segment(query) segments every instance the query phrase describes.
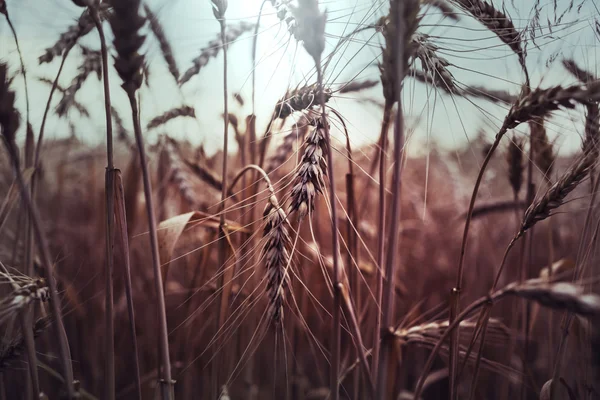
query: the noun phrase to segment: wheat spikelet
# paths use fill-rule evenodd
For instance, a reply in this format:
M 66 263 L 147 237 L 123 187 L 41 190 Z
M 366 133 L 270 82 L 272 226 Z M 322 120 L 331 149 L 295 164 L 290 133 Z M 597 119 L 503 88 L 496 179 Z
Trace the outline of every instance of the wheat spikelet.
M 596 159 L 595 153 L 589 151 L 582 154 L 573 166 L 567 170 L 563 176 L 553 185 L 551 186 L 541 198 L 532 203 L 525 213 L 521 228 L 517 236 L 518 238 L 538 222 L 547 218 L 551 215 L 551 212 L 562 205 L 567 195 L 574 190 L 581 181 L 587 177 Z
M 216 57 L 221 49 L 223 48 L 223 44 L 219 35 L 216 39 L 210 41 L 207 46 L 201 49 L 199 56 L 192 60 L 193 65 L 185 72 L 179 81 L 180 86 L 189 81 L 194 76 L 198 74 L 203 67 L 207 65 L 208 61 L 212 58 Z M 225 38 L 226 45 L 228 45 L 236 40 L 243 34 L 254 29 L 254 24 L 243 21 L 236 25 L 229 27 L 226 33 Z
M 482 0 L 452 0 L 470 14 L 487 28 L 494 33 L 519 57 L 519 61 L 525 70 L 525 54 L 521 40 L 521 33 L 515 27 L 513 23 L 507 15 L 496 9 L 493 5 Z
M 376 27 L 382 32 L 385 42 L 385 46 L 382 50 L 382 59 L 379 65 L 380 77 L 382 84 L 384 97 L 387 104 L 394 104 L 397 100 L 397 80 L 405 77 L 397 77 L 397 69 L 396 62 L 397 58 L 396 51 L 398 47 L 396 43 L 398 39 L 396 33 L 396 27 L 398 23 L 396 20 L 397 14 L 397 2 L 390 2 L 390 10 L 388 16 L 381 18 Z M 405 14 L 402 22 L 405 26 L 404 32 L 406 37 L 400 39 L 405 41 L 405 51 L 403 55 L 404 66 L 403 70 L 405 74 L 408 70 L 408 61 L 411 55 L 410 49 L 413 48 L 409 44 L 413 35 L 417 28 L 419 20 L 417 17 L 418 8 L 412 2 L 405 7 L 404 6 Z
M 537 302 L 550 308 L 567 310 L 575 314 L 589 316 L 600 314 L 600 296 L 593 294 L 588 294 L 584 293 L 584 288 L 580 285 L 565 282 L 553 283 L 548 283 L 546 280 L 530 279 L 521 284 L 515 283 L 507 286 L 499 292 L 499 296 L 509 295 L 513 295 Z
M 298 0 L 298 6 L 290 5 L 291 11 L 295 19 L 296 25 L 294 31 L 294 35 L 297 40 L 302 42 L 305 49 L 310 56 L 314 59 L 316 63 L 320 63 L 321 55 L 325 46 L 325 41 L 324 34 L 327 17 L 326 13 L 322 13 L 319 9 L 317 0 Z
M 162 26 L 159 20 L 148 5 L 144 3 L 144 11 L 149 22 L 150 28 L 159 43 L 160 49 L 164 59 L 167 64 L 169 71 L 177 82 L 179 79 L 179 70 L 176 62 L 173 53 L 170 43 L 167 39 Z
M 413 56 L 421 61 L 422 68 L 427 74 L 432 82 L 436 85 L 444 87 L 450 92 L 454 92 L 458 89 L 456 89 L 453 76 L 446 67 L 450 65 L 448 61 L 442 57 L 438 56 L 436 52 L 439 48 L 429 41 L 428 35 L 419 33 L 415 33 L 411 41 L 411 45 Z
M 451 94 L 481 98 L 494 102 L 503 102 L 509 104 L 511 104 L 515 102 L 517 98 L 506 91 L 494 89 L 490 89 L 477 85 L 469 85 L 462 89 L 457 86 L 455 81 L 452 86 L 438 85 L 436 83 L 429 75 L 422 71 L 414 69 L 410 69 L 407 76 L 415 79 L 422 83 L 434 85 L 437 88 L 444 90 L 446 93 Z
M 99 80 L 101 79 L 102 69 L 102 59 L 100 51 L 91 50 L 81 45 L 82 53 L 84 59 L 83 63 L 79 66 L 77 75 L 73 79 L 70 85 L 64 92 L 63 98 L 60 101 L 56 108 L 56 112 L 60 117 L 64 117 L 68 112 L 71 107 L 75 105 L 75 97 L 77 93 L 81 88 L 86 80 L 91 74 L 95 73 Z
M 13 361 L 15 361 L 21 357 L 25 350 L 25 338 L 21 333 L 19 336 L 3 347 L 0 351 L 0 372 L 3 371 L 10 366 Z M 34 338 L 39 337 L 46 329 L 50 324 L 50 317 L 45 317 L 36 320 L 33 327 L 33 334 Z
M 274 194 L 271 195 L 263 213 L 263 217 L 265 224 L 263 232 L 263 236 L 266 240 L 262 251 L 265 262 L 267 274 L 268 312 L 270 318 L 276 323 L 280 322 L 283 316 L 283 307 L 285 299 L 285 295 L 289 284 L 289 275 L 287 269 L 291 260 L 291 239 L 288 232 L 287 225 L 287 216 L 279 204 Z
M 579 67 L 575 61 L 571 59 L 563 59 L 563 65 L 567 70 L 569 72 L 582 83 L 589 83 L 598 79 L 591 73 Z
M 514 193 L 517 195 L 520 191 L 523 181 L 523 154 L 524 144 L 522 139 L 520 139 L 513 135 L 512 139 L 509 146 L 506 159 L 508 166 L 508 178 Z
M 359 81 L 355 80 L 349 82 L 343 86 L 339 89 L 339 93 L 343 94 L 346 93 L 357 92 L 371 88 L 376 86 L 380 83 L 375 80 L 367 80 Z
M 94 27 L 94 22 L 89 10 L 85 10 L 76 24 L 69 27 L 66 32 L 62 33 L 57 41 L 53 46 L 46 49 L 44 54 L 38 58 L 39 64 L 48 63 L 52 61 L 56 57 L 62 56 L 65 51 L 73 47 L 80 38 L 91 32 Z M 98 7 L 98 15 L 101 21 L 109 18 L 112 13 L 110 6 L 103 2 Z
M 422 342 L 426 337 L 435 338 L 439 337 L 449 325 L 448 319 L 443 321 L 437 321 L 416 325 L 406 328 L 396 330 L 393 334 L 395 338 L 403 342 L 408 343 L 415 341 L 416 342 Z M 478 326 L 476 321 L 465 320 L 460 322 L 461 329 L 468 329 L 475 330 Z M 502 329 L 502 325 L 500 321 L 492 318 L 489 322 L 491 327 L 497 327 Z
M 288 214 L 297 211 L 300 219 L 304 218 L 307 214 L 311 215 L 314 210 L 315 200 L 318 193 L 323 193 L 325 185 L 324 179 L 327 169 L 327 163 L 325 158 L 326 150 L 326 139 L 322 120 L 318 118 L 312 122 L 314 126 L 305 143 L 303 156 L 300 164 L 297 169 L 293 187 L 290 194 L 290 204 Z
M 284 119 L 291 115 L 294 112 L 309 110 L 314 106 L 319 106 L 320 90 L 317 84 L 298 88 L 292 91 L 288 91 L 284 97 L 276 104 L 274 112 L 274 118 Z M 325 88 L 323 91 L 326 103 L 331 98 L 332 92 L 329 88 Z
M 556 156 L 554 155 L 553 145 L 548 138 L 543 119 L 538 118 L 530 122 L 531 141 L 534 147 L 534 160 L 533 160 L 543 174 L 547 182 L 550 182 L 551 177 Z
M 84 105 L 77 101 L 78 100 L 73 99 L 72 102 L 72 107 L 73 107 L 83 116 L 87 118 L 91 118 L 88 110 Z M 53 81 L 49 79 L 44 77 L 39 77 L 38 81 L 48 85 L 51 86 L 55 83 Z M 61 92 L 64 97 L 67 93 L 67 89 L 62 86 L 57 84 L 56 89 Z
M 180 117 L 187 117 L 196 118 L 195 112 L 194 108 L 190 106 L 186 105 L 169 110 L 161 115 L 154 118 L 147 124 L 147 128 L 150 129 L 158 127 L 164 124 L 173 119 Z
M 571 109 L 575 107 L 575 102 L 584 103 L 591 101 L 597 101 L 600 97 L 600 84 L 596 83 L 592 83 L 584 86 L 573 85 L 565 88 L 557 86 L 546 89 L 536 89 L 528 94 L 523 95 L 514 103 L 505 119 L 504 126 L 505 129 L 513 129 L 521 123 L 537 118 L 542 118 L 546 116 L 551 112 L 562 108 Z
M 270 0 L 270 2 L 277 12 L 277 16 L 279 20 L 287 25 L 288 31 L 291 34 L 296 38 L 296 31 L 297 23 L 294 17 L 290 4 L 292 0 Z
M 138 53 L 146 37 L 142 35 L 139 32 L 145 23 L 144 17 L 139 16 L 140 0 L 133 0 L 125 1 L 111 0 L 114 10 L 109 19 L 110 24 L 114 34 L 114 43 L 117 53 L 115 60 L 115 68 L 123 81 L 122 87 L 128 94 L 133 93 L 141 86 L 143 79 L 144 56 Z
M 306 135 L 309 127 L 308 120 L 304 115 L 300 120 L 293 125 L 290 132 L 284 136 L 282 143 L 277 148 L 274 154 L 267 161 L 266 167 L 265 169 L 268 174 L 275 170 L 284 163 L 285 163 L 289 156 L 293 153 L 294 145 L 298 139 L 302 141 Z
M 455 21 L 459 21 L 459 16 L 454 10 L 448 3 L 447 1 L 443 0 L 421 0 L 422 5 L 428 5 L 436 8 L 441 11 L 443 15 Z

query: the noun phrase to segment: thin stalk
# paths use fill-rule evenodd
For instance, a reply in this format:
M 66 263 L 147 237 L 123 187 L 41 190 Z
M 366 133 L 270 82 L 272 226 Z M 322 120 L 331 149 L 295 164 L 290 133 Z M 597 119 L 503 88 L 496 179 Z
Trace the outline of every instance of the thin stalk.
M 573 320 L 573 314 L 569 312 L 564 312 L 562 320 L 562 333 L 557 351 L 553 369 L 550 397 L 551 400 L 556 399 L 556 385 L 559 380 L 560 372 L 562 365 L 563 359 L 566 353 L 566 346 L 569 335 L 570 328 Z M 576 268 L 573 280 L 575 281 L 580 278 L 583 268 L 580 264 L 585 262 L 585 259 L 582 260 L 585 246 L 584 242 L 587 242 L 587 234 L 592 218 L 591 218 L 598 191 L 600 188 L 600 175 L 595 181 L 590 200 L 581 236 L 579 243 L 576 261 Z
M 135 384 L 137 392 L 137 399 L 142 400 L 140 372 L 137 337 L 135 323 L 135 314 L 134 309 L 132 287 L 129 243 L 124 190 L 122 180 L 121 171 L 115 168 L 114 180 L 116 200 L 115 203 L 116 224 L 115 225 L 117 232 L 120 232 L 121 243 L 123 251 L 123 255 L 124 265 L 123 272 L 125 284 L 127 305 L 129 318 L 129 326 L 132 342 L 133 357 Z
M 55 78 L 47 101 L 42 119 L 38 140 L 35 153 L 34 164 L 37 167 L 39 163 L 44 136 L 45 129 L 46 123 L 52 100 L 54 94 L 57 88 L 59 79 L 61 75 L 67 58 L 73 46 L 66 49 L 62 57 L 60 65 Z
M 157 297 L 158 309 L 159 337 L 159 347 L 162 363 L 162 378 L 160 382 L 162 398 L 164 400 L 171 400 L 173 397 L 173 383 L 171 373 L 171 367 L 169 355 L 169 349 L 167 323 L 165 301 L 163 294 L 163 285 L 160 267 L 160 263 L 157 233 L 157 225 L 154 213 L 154 207 L 152 197 L 152 189 L 150 177 L 148 169 L 141 128 L 139 120 L 139 112 L 135 92 L 128 91 L 128 95 L 132 112 L 136 142 L 140 158 L 140 163 L 142 174 L 147 215 L 149 227 L 149 232 L 155 287 L 155 292 Z
M 100 19 L 96 10 L 93 6 L 88 9 L 98 31 L 101 45 L 102 65 L 102 71 L 106 125 L 107 165 L 105 175 L 105 198 L 106 240 L 105 301 L 106 312 L 105 317 L 105 395 L 107 399 L 114 400 L 116 391 L 115 378 L 114 335 L 113 286 L 114 260 L 113 250 L 114 244 L 114 219 L 115 209 L 114 180 L 115 170 L 114 166 L 112 120 L 111 115 L 111 103 L 109 83 L 108 54 L 105 37 Z
M 358 227 L 356 219 L 356 211 L 353 174 L 348 173 L 346 176 L 346 186 L 348 214 L 347 227 L 346 231 L 348 244 L 347 259 L 347 265 L 350 266 L 350 292 L 355 300 L 357 319 L 357 325 L 360 330 L 360 317 L 362 309 L 360 306 L 362 304 L 361 297 L 361 290 L 360 273 L 358 257 L 358 250 L 356 232 L 354 232 L 353 227 Z M 353 393 L 356 398 L 360 396 L 360 381 L 361 377 L 358 368 L 353 373 L 353 383 L 354 381 Z M 353 354 L 354 359 L 362 352 L 358 349 L 357 354 Z M 371 385 L 373 381 L 372 374 L 366 378 L 371 379 Z M 356 262 L 356 267 L 352 267 L 353 261 Z
M 378 154 L 379 162 L 379 215 L 378 224 L 379 238 L 377 258 L 377 282 L 376 293 L 377 297 L 376 312 L 376 322 L 373 349 L 372 364 L 372 370 L 373 380 L 377 382 L 381 341 L 380 336 L 382 320 L 382 311 L 381 309 L 383 293 L 383 269 L 385 257 L 385 221 L 386 199 L 386 163 L 385 156 L 387 144 L 387 136 L 391 115 L 391 111 L 392 105 L 386 103 L 384 110 L 380 136 L 379 150 Z M 369 196 L 365 196 L 365 201 L 368 197 Z
M 329 199 L 331 207 L 331 215 L 333 267 L 333 283 L 334 287 L 340 284 L 342 276 L 339 261 L 339 245 L 338 230 L 337 207 L 337 200 L 335 196 L 335 176 L 332 147 L 329 129 L 326 119 L 325 100 L 323 82 L 323 72 L 321 67 L 320 58 L 314 60 L 317 71 L 322 117 L 327 146 L 327 162 L 329 182 Z M 341 294 L 339 290 L 334 290 L 332 335 L 332 355 L 330 380 L 331 400 L 339 400 L 339 381 L 341 338 Z
M 70 351 L 65 329 L 63 324 L 60 298 L 58 294 L 56 281 L 53 276 L 52 260 L 47 242 L 42 230 L 39 213 L 33 201 L 30 193 L 25 183 L 19 166 L 18 153 L 16 145 L 5 141 L 6 146 L 11 160 L 15 177 L 21 193 L 21 197 L 27 207 L 34 229 L 36 243 L 39 249 L 45 271 L 50 293 L 51 304 L 54 321 L 53 325 L 55 338 L 58 340 L 59 356 L 63 370 L 68 398 L 72 399 L 76 397 L 73 381 L 73 374 Z
M 22 333 L 25 340 L 25 345 L 28 362 L 29 374 L 31 378 L 31 385 L 35 398 L 39 398 L 41 393 L 40 390 L 39 377 L 37 369 L 37 358 L 33 333 L 32 329 L 30 327 L 32 326 L 31 319 L 31 310 L 25 309 L 19 312 L 19 316 Z
M 464 265 L 464 260 L 470 225 L 473 215 L 473 211 L 479 188 L 481 184 L 483 176 L 493 154 L 498 147 L 502 138 L 508 129 L 503 125 L 497 134 L 494 141 L 483 162 L 476 179 L 469 205 L 462 240 L 458 266 L 456 286 L 451 290 L 450 301 L 450 310 L 449 319 L 452 324 L 455 317 L 459 315 L 460 307 L 460 299 L 462 288 L 462 281 Z M 449 374 L 450 382 L 450 390 L 451 396 L 456 392 L 455 383 L 456 373 L 458 358 L 458 350 L 459 328 L 452 332 L 449 351 L 450 359 L 450 370 Z
M 399 229 L 401 210 L 402 164 L 404 145 L 404 123 L 402 107 L 402 96 L 403 78 L 405 74 L 405 50 L 406 24 L 399 22 L 396 27 L 396 82 L 397 110 L 394 127 L 394 160 L 392 189 L 391 220 L 387 245 L 387 253 L 385 259 L 385 280 L 383 288 L 382 304 L 382 330 L 375 333 L 385 338 L 382 344 L 383 348 L 380 357 L 377 385 L 378 393 L 377 399 L 383 399 L 388 377 L 388 366 L 393 350 L 393 344 L 388 335 L 384 334 L 383 330 L 391 326 L 394 313 L 394 282 L 397 250 L 399 238 Z M 405 21 L 404 17 L 407 6 L 404 1 L 398 1 L 396 21 Z
M 218 251 L 218 256 L 219 280 L 217 288 L 224 288 L 224 274 L 219 273 L 225 269 L 227 246 L 225 232 L 226 219 L 225 206 L 225 201 L 227 197 L 228 152 L 228 138 L 229 118 L 225 118 L 223 128 L 223 152 L 222 175 L 222 183 L 221 202 L 219 208 L 220 219 L 218 240 L 219 244 Z M 228 90 L 227 67 L 227 44 L 225 38 L 226 22 L 224 17 L 219 20 L 221 32 L 221 41 L 223 44 L 223 55 L 224 59 L 223 64 L 223 87 L 224 109 L 224 115 L 228 116 Z M 223 305 L 228 299 L 228 294 L 222 291 L 220 297 L 220 301 L 217 305 L 216 332 L 219 332 L 220 328 L 226 317 L 225 315 L 226 309 Z M 213 378 L 213 398 L 217 398 L 220 389 L 219 380 L 219 368 L 221 364 L 219 356 L 214 359 L 212 364 Z M 215 342 L 215 349 L 219 349 L 221 346 L 220 339 Z

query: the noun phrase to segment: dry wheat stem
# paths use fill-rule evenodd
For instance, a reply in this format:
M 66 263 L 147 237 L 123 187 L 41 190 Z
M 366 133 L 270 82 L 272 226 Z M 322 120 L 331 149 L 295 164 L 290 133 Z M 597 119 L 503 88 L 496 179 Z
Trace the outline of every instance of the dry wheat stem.
M 59 353 L 67 388 L 67 393 L 70 399 L 76 395 L 73 386 L 73 374 L 69 346 L 63 324 L 62 319 L 61 303 L 57 291 L 48 244 L 42 230 L 39 214 L 25 182 L 20 168 L 19 153 L 15 141 L 15 135 L 19 125 L 19 116 L 14 106 L 15 93 L 10 90 L 7 80 L 7 68 L 5 64 L 0 64 L 0 126 L 2 130 L 2 138 L 8 152 L 17 184 L 20 190 L 22 199 L 29 213 L 33 227 L 36 242 L 40 252 L 50 291 L 52 310 L 55 322 L 53 326 L 56 340 L 58 341 Z
M 143 77 L 142 73 L 145 57 L 138 52 L 145 38 L 138 33 L 145 21 L 139 14 L 140 0 L 131 0 L 125 3 L 114 0 L 112 2 L 114 12 L 110 19 L 110 23 L 114 34 L 114 43 L 117 53 L 115 60 L 115 68 L 123 81 L 122 87 L 128 96 L 131 108 L 134 130 L 141 168 L 149 229 L 149 237 L 151 249 L 154 280 L 154 288 L 157 299 L 159 328 L 159 351 L 162 370 L 160 383 L 162 400 L 171 400 L 173 396 L 173 385 L 169 352 L 167 323 L 159 256 L 156 219 L 154 213 L 151 182 L 149 174 L 139 117 L 138 105 L 135 94 L 142 84 Z
M 490 306 L 508 296 L 514 296 L 537 302 L 548 307 L 558 309 L 566 309 L 582 315 L 600 315 L 600 296 L 593 294 L 585 294 L 582 287 L 576 284 L 560 282 L 556 283 L 550 283 L 544 279 L 531 279 L 521 283 L 515 282 L 509 285 L 475 301 L 461 311 L 440 337 L 431 352 L 420 375 L 414 394 L 414 400 L 418 399 L 421 393 L 425 379 L 441 347 L 452 331 L 473 312 L 486 305 Z
M 114 268 L 114 257 L 113 253 L 114 243 L 114 217 L 115 213 L 114 176 L 115 171 L 114 166 L 113 141 L 110 90 L 108 62 L 108 52 L 102 22 L 96 9 L 91 6 L 90 13 L 98 31 L 101 44 L 101 72 L 103 80 L 106 126 L 107 165 L 105 173 L 105 204 L 106 238 L 105 249 L 106 259 L 105 282 L 105 305 L 106 309 L 105 320 L 105 395 L 107 399 L 114 400 L 116 391 L 115 375 L 114 310 L 113 276 Z
M 402 172 L 405 139 L 404 132 L 404 118 L 401 97 L 404 78 L 408 69 L 408 61 L 410 53 L 410 40 L 417 28 L 419 21 L 417 15 L 419 8 L 417 0 L 391 2 L 390 14 L 395 22 L 391 24 L 394 30 L 393 34 L 394 38 L 387 44 L 386 49 L 392 52 L 391 65 L 383 65 L 384 72 L 393 79 L 390 83 L 394 91 L 391 100 L 386 95 L 386 101 L 397 102 L 398 112 L 397 110 L 394 126 L 394 165 L 392 175 L 392 196 L 389 235 L 385 260 L 385 279 L 382 300 L 382 330 L 391 326 L 395 305 L 393 295 L 396 267 L 396 258 L 399 239 L 399 229 L 401 212 Z M 392 352 L 392 344 L 389 340 L 382 343 L 382 352 L 378 369 L 377 397 L 381 399 L 387 383 L 388 375 L 389 358 Z M 384 77 L 382 72 L 382 84 L 385 84 Z M 385 231 L 379 233 L 385 236 Z M 375 332 L 380 335 L 383 332 Z

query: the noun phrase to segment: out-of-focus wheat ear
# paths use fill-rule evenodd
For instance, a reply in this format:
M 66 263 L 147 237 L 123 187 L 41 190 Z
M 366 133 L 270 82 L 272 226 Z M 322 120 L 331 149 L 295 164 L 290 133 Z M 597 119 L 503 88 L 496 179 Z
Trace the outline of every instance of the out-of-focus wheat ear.
M 0 127 L 2 130 L 2 135 L 7 145 L 13 147 L 14 154 L 17 155 L 15 140 L 16 134 L 20 124 L 20 114 L 14 106 L 15 100 L 15 92 L 10 89 L 8 78 L 8 68 L 6 63 L 0 63 Z
M 567 195 L 573 191 L 583 179 L 587 177 L 597 157 L 591 152 L 587 152 L 580 155 L 574 165 L 570 167 L 556 183 L 549 188 L 543 196 L 532 203 L 525 213 L 521 228 L 516 237 L 521 236 L 538 222 L 550 217 L 552 211 L 556 209 L 562 205 Z
M 269 319 L 278 324 L 282 322 L 283 316 L 283 309 L 286 293 L 288 289 L 290 279 L 288 269 L 291 263 L 291 251 L 292 243 L 291 238 L 288 232 L 288 226 L 287 216 L 278 202 L 276 197 L 273 193 L 269 198 L 268 202 L 263 212 L 263 219 L 265 223 L 263 231 L 263 238 L 266 238 L 262 251 L 266 269 L 267 277 L 268 311 Z
M 219 34 L 217 38 L 210 41 L 207 46 L 201 49 L 199 56 L 192 60 L 192 66 L 184 72 L 179 81 L 180 86 L 184 84 L 200 72 L 202 68 L 206 66 L 211 58 L 215 58 L 223 47 L 223 42 Z M 255 25 L 242 20 L 239 24 L 231 26 L 227 29 L 225 37 L 225 44 L 229 45 L 245 33 L 251 31 Z
M 175 59 L 173 53 L 171 45 L 166 36 L 162 25 L 156 16 L 148 5 L 144 3 L 144 10 L 150 26 L 151 31 L 159 42 L 161 53 L 169 69 L 169 71 L 174 78 L 176 82 L 179 80 L 179 70 Z
M 88 49 L 87 47 L 81 46 L 83 62 L 78 68 L 78 72 L 69 86 L 64 92 L 63 96 L 56 108 L 56 112 L 60 117 L 64 117 L 68 112 L 76 103 L 75 97 L 87 79 L 91 74 L 95 74 L 101 80 L 102 68 L 102 59 L 101 52 L 99 51 Z
M 460 19 L 458 14 L 457 14 L 452 6 L 445 0 L 421 0 L 422 5 L 433 7 L 437 9 L 446 17 L 454 21 L 458 21 Z
M 578 64 L 572 59 L 563 59 L 563 65 L 567 71 L 573 75 L 577 79 L 582 83 L 589 83 L 598 79 L 591 73 L 578 66 Z
M 122 87 L 129 94 L 134 93 L 138 90 L 142 83 L 143 77 L 142 73 L 144 62 L 144 56 L 138 53 L 145 39 L 139 32 L 145 23 L 145 19 L 140 16 L 139 12 L 140 0 L 133 0 L 123 1 L 111 0 L 111 4 L 114 10 L 109 19 L 110 24 L 114 34 L 114 45 L 117 53 L 114 66 L 123 81 Z
M 339 89 L 337 91 L 342 94 L 347 93 L 357 92 L 371 88 L 377 86 L 380 82 L 376 80 L 364 80 L 360 81 L 356 80 L 352 80 L 345 84 Z
M 169 121 L 176 118 L 183 117 L 187 117 L 196 118 L 195 109 L 190 106 L 186 105 L 169 110 L 162 114 L 152 119 L 147 125 L 147 129 L 152 129 L 163 125 Z
M 86 9 L 82 14 L 76 23 L 68 28 L 67 31 L 61 34 L 58 40 L 53 46 L 46 49 L 44 54 L 38 58 L 39 64 L 48 63 L 52 62 L 55 57 L 61 56 L 75 45 L 80 38 L 91 32 L 94 27 L 94 22 L 89 9 Z M 106 2 L 102 2 L 98 7 L 98 14 L 101 20 L 108 19 L 112 13 L 112 9 Z
M 508 166 L 508 178 L 515 195 L 517 197 L 522 187 L 523 179 L 523 158 L 524 144 L 523 140 L 513 135 L 508 148 L 506 159 Z
M 534 162 L 542 173 L 546 182 L 550 183 L 556 156 L 553 147 L 553 143 L 549 140 L 545 126 L 543 118 L 537 118 L 529 121 L 531 140 L 533 147 Z
M 18 360 L 22 355 L 26 346 L 26 339 L 22 334 L 3 346 L 0 352 L 0 372 L 4 371 L 8 368 L 12 366 L 14 362 Z M 33 325 L 33 337 L 38 338 L 51 324 L 51 317 L 42 317 L 44 318 L 37 319 Z
M 523 282 L 523 284 L 514 284 L 508 286 L 501 291 L 507 294 L 535 301 L 547 307 L 557 309 L 565 310 L 578 315 L 589 316 L 595 316 L 600 315 L 600 296 L 596 294 L 585 293 L 583 286 L 577 284 L 564 282 L 554 283 L 534 279 Z
M 23 177 L 19 160 L 19 152 L 15 142 L 15 137 L 19 124 L 19 115 L 14 105 L 15 93 L 10 89 L 7 77 L 7 64 L 0 63 L 0 129 L 5 146 L 6 146 L 23 202 L 27 208 L 33 228 L 34 235 L 39 249 L 50 291 L 51 303 L 54 322 L 54 336 L 58 343 L 59 356 L 63 369 L 64 378 L 68 396 L 72 398 L 76 396 L 73 384 L 73 373 L 69 345 L 62 319 L 61 299 L 58 295 L 57 286 L 53 273 L 53 266 L 47 241 L 42 228 L 38 211 Z

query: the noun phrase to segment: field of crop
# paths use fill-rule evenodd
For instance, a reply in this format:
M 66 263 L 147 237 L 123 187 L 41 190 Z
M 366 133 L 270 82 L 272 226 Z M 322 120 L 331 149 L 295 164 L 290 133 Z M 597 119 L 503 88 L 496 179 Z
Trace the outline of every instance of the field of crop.
M 599 187 L 600 89 L 595 59 L 600 32 L 599 11 L 593 0 L 506 2 L 486 0 L 151 0 L 54 0 L 39 6 L 31 0 L 0 0 L 0 399 L 323 399 L 600 400 L 600 274 L 598 192 Z

